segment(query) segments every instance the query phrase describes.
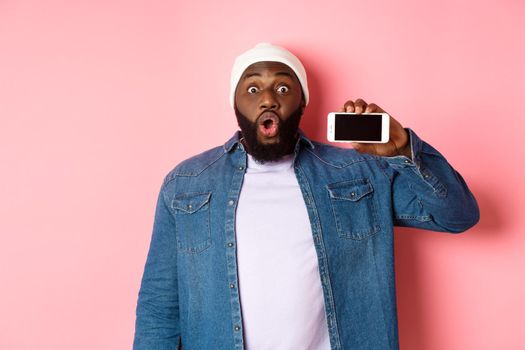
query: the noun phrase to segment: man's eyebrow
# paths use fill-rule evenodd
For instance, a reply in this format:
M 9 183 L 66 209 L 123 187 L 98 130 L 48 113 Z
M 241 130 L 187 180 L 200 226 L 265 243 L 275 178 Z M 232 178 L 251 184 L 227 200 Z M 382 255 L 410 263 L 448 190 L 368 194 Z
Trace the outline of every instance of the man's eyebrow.
M 293 78 L 291 74 L 288 72 L 284 71 L 280 71 L 275 73 L 276 76 L 287 76 L 291 78 Z M 244 76 L 243 80 L 250 78 L 248 77 L 257 76 L 261 76 L 261 74 L 259 73 L 249 73 Z

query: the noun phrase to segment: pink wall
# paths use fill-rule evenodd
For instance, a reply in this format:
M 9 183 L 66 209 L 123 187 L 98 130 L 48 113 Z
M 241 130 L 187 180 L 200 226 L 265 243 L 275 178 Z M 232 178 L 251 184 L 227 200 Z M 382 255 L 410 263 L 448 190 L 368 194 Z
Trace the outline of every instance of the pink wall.
M 311 98 L 302 126 L 312 138 L 325 142 L 325 116 L 349 99 L 361 98 L 378 104 L 446 155 L 450 163 L 463 174 L 480 203 L 481 221 L 475 228 L 460 236 L 410 229 L 398 229 L 396 239 L 397 274 L 401 348 L 405 350 L 524 349 L 525 296 L 524 149 L 523 145 L 524 119 L 525 6 L 522 1 L 354 1 L 310 2 L 300 1 L 234 2 L 114 1 L 2 0 L 0 8 L 0 349 L 130 349 L 133 335 L 136 298 L 150 238 L 155 200 L 163 177 L 179 160 L 225 141 L 237 127 L 228 103 L 229 74 L 234 57 L 261 40 L 287 46 L 303 60 L 309 74 Z

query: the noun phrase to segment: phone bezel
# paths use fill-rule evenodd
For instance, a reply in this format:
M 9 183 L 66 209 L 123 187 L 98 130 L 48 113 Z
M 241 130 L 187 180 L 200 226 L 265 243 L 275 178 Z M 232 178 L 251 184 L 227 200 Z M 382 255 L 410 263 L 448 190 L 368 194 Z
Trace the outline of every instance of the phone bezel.
M 361 114 L 346 112 L 329 112 L 328 117 L 327 138 L 329 142 L 340 142 L 347 143 L 351 142 L 364 143 L 386 143 L 389 141 L 389 137 L 390 117 L 388 113 L 376 113 L 378 112 L 370 113 L 359 113 Z M 382 115 L 382 122 L 381 139 L 380 141 L 360 140 L 335 140 L 335 114 L 341 114 L 357 116 L 376 115 Z

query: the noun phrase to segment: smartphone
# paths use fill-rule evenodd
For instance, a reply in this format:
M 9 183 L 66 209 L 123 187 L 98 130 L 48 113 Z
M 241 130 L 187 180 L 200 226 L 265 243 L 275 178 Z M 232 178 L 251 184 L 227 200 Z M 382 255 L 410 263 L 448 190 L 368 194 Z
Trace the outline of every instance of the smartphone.
M 329 142 L 348 142 L 371 143 L 387 143 L 389 140 L 389 132 L 390 116 L 386 113 L 364 113 L 360 114 L 341 112 L 333 112 L 328 114 L 328 120 L 327 137 Z

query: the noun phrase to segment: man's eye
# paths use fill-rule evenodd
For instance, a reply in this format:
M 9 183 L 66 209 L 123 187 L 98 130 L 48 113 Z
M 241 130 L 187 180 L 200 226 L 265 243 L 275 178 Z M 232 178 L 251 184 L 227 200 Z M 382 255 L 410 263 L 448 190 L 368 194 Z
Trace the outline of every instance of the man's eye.
M 278 92 L 283 93 L 285 93 L 289 91 L 289 88 L 288 87 L 283 85 L 283 86 L 278 87 Z
M 252 94 L 257 92 L 258 90 L 256 87 L 252 86 L 248 88 L 248 93 Z

